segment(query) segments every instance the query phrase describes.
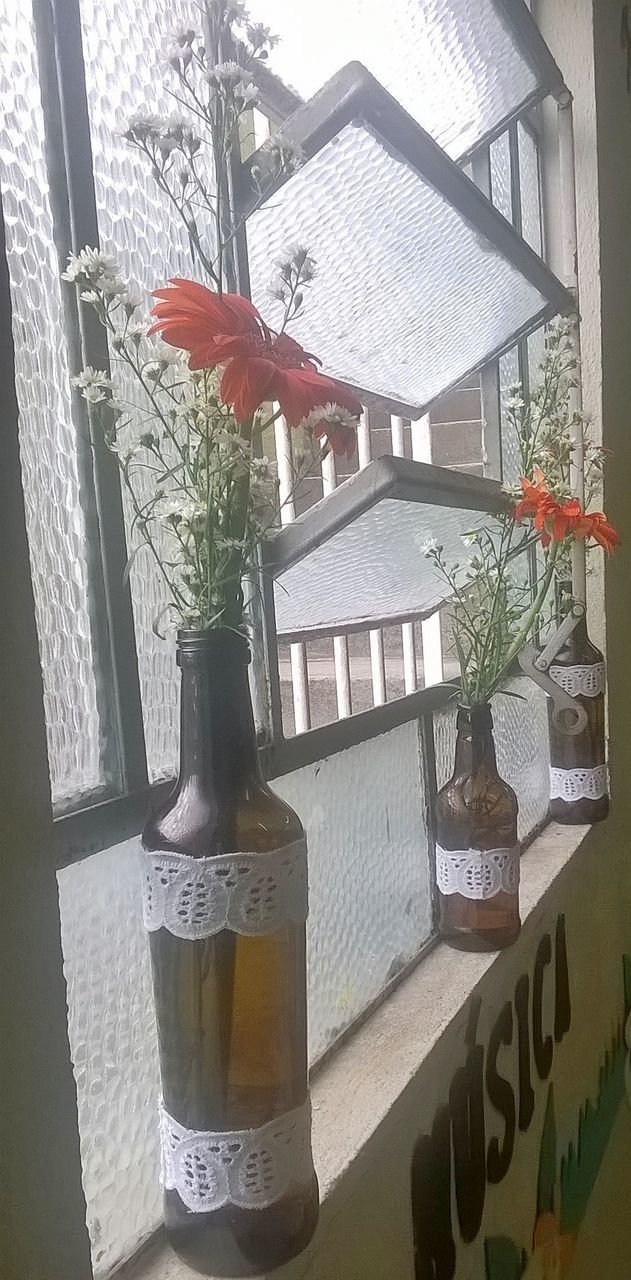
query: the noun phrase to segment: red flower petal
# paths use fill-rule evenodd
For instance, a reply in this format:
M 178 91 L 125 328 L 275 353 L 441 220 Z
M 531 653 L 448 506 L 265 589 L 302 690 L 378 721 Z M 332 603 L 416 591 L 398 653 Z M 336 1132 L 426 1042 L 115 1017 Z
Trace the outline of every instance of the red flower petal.
M 275 365 L 268 359 L 257 357 L 253 358 L 235 357 L 225 367 L 221 385 L 221 395 L 225 402 L 232 407 L 236 420 L 242 422 L 253 415 L 256 409 L 267 399 L 277 398 L 273 386 L 277 372 Z

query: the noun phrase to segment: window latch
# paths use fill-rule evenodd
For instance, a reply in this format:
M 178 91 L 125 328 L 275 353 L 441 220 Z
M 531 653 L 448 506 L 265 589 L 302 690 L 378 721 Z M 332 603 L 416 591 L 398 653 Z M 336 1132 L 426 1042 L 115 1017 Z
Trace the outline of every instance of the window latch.
M 584 708 L 569 694 L 564 691 L 549 675 L 549 667 L 560 650 L 585 613 L 585 606 L 578 601 L 559 626 L 542 651 L 538 652 L 532 644 L 525 645 L 518 657 L 520 669 L 545 691 L 553 702 L 553 721 L 558 731 L 571 736 L 581 733 L 587 725 L 587 714 Z

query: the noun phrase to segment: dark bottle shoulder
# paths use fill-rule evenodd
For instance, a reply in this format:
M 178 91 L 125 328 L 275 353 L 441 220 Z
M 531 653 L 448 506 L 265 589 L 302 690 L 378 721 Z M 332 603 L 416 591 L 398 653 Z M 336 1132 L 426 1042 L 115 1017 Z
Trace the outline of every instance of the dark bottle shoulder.
M 145 849 L 150 851 L 159 849 L 199 857 L 213 856 L 228 852 L 266 852 L 304 837 L 304 829 L 296 813 L 262 781 L 251 781 L 236 800 L 220 803 L 214 795 L 187 786 L 177 787 L 145 825 L 142 838 Z
M 436 811 L 458 809 L 464 806 L 468 807 L 478 798 L 484 798 L 487 802 L 491 797 L 498 802 L 505 801 L 507 809 L 517 813 L 518 801 L 514 788 L 496 773 L 479 771 L 475 774 L 463 773 L 454 774 L 438 792 L 436 800 Z
M 604 662 L 604 657 L 601 651 L 593 644 L 589 638 L 575 638 L 571 636 L 568 642 L 553 659 L 552 665 L 568 666 L 583 665 L 587 666 L 600 664 Z

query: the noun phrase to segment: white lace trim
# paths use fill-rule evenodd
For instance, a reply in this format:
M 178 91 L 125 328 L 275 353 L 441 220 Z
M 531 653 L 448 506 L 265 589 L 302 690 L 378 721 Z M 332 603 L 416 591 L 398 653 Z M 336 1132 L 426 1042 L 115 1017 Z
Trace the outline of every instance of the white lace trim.
M 196 859 L 185 855 L 168 852 L 143 852 L 143 915 L 146 928 L 153 931 L 163 927 L 178 937 L 193 940 L 209 937 L 224 929 L 247 935 L 260 935 L 273 932 L 288 922 L 302 923 L 307 919 L 308 902 L 306 842 L 301 840 L 268 853 L 236 853 Z
M 185 1128 L 168 1114 L 162 1105 L 160 1111 L 160 1133 L 162 1164 L 161 1177 L 164 1188 L 176 1191 L 187 1208 L 195 1213 L 212 1212 L 229 1203 L 242 1209 L 264 1209 L 279 1199 L 294 1185 L 305 1185 L 312 1178 L 311 1133 L 311 1105 L 308 1097 L 303 1105 L 256 1129 L 226 1132 L 201 1132 Z
M 549 674 L 552 680 L 565 692 L 572 697 L 581 696 L 591 698 L 604 694 L 606 685 L 606 668 L 604 662 L 592 665 L 580 665 L 569 667 L 552 664 L 549 669 Z
M 568 770 L 554 767 L 550 767 L 550 796 L 552 800 L 560 798 L 568 803 L 585 798 L 592 800 L 596 800 L 607 794 L 607 766 L 603 764 L 590 769 L 584 768 L 577 768 Z
M 518 891 L 520 867 L 520 846 L 484 851 L 474 849 L 450 851 L 436 845 L 436 872 L 438 888 L 443 895 L 458 894 L 468 899 L 483 900 L 494 897 L 501 891 L 512 894 Z

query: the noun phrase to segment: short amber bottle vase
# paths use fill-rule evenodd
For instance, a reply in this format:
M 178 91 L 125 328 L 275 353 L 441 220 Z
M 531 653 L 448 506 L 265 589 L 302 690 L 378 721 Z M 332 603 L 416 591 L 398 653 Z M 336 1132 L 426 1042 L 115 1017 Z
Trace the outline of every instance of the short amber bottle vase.
M 458 707 L 454 773 L 438 794 L 435 807 L 436 873 L 439 896 L 441 936 L 452 946 L 466 951 L 487 951 L 503 949 L 515 942 L 520 930 L 519 899 L 519 851 L 517 831 L 518 804 L 515 792 L 498 774 L 494 741 L 491 709 L 488 703 Z

